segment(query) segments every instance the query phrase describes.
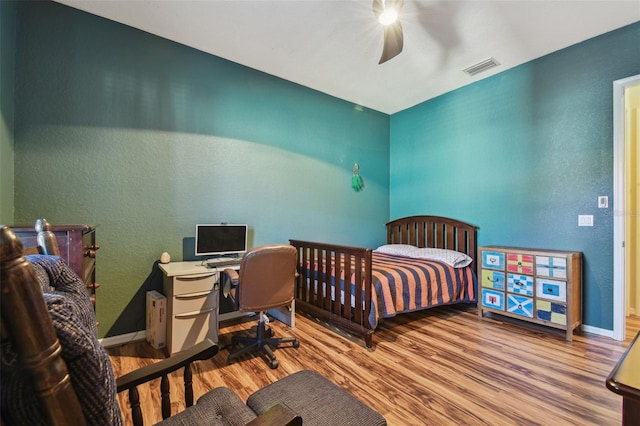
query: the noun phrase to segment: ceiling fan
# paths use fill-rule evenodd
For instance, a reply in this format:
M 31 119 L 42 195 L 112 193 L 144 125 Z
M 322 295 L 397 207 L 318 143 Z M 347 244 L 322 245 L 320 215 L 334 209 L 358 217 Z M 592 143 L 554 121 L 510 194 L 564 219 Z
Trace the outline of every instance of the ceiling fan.
M 383 50 L 379 65 L 391 59 L 401 53 L 403 48 L 403 35 L 402 26 L 399 19 L 400 12 L 403 6 L 404 0 L 373 0 L 373 12 L 380 22 L 384 27 L 384 35 Z

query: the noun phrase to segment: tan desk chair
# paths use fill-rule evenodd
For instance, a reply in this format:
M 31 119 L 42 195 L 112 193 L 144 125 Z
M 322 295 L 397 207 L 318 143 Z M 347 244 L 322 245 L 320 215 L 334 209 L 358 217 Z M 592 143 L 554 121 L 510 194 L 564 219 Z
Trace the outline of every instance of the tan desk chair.
M 259 313 L 259 320 L 256 337 L 232 336 L 232 344 L 244 343 L 244 347 L 228 356 L 228 362 L 242 355 L 255 350 L 260 350 L 267 355 L 270 367 L 274 370 L 280 364 L 272 350 L 290 342 L 294 348 L 300 347 L 296 338 L 274 338 L 266 328 L 264 320 L 266 311 L 272 309 L 288 305 L 294 300 L 294 285 L 296 270 L 297 252 L 294 246 L 288 245 L 266 245 L 249 250 L 244 256 L 241 262 L 236 295 L 239 308 L 241 312 L 254 312 Z

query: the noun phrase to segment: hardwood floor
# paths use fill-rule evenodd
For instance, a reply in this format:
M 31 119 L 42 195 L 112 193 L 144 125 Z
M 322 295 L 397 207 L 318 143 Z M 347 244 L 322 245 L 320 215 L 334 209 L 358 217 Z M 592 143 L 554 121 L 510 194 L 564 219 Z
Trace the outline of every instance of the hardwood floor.
M 626 342 L 629 343 L 633 338 L 640 330 L 640 316 L 636 315 L 627 316 L 625 321 L 626 325 L 625 334 Z
M 221 351 L 211 360 L 197 363 L 194 369 L 194 393 L 196 398 L 215 386 L 230 386 L 244 401 L 254 391 L 295 371 L 310 369 L 318 371 L 385 416 L 389 425 L 621 425 L 621 398 L 604 387 L 605 379 L 635 334 L 627 331 L 627 342 L 617 342 L 612 339 L 578 332 L 570 343 L 566 341 L 562 332 L 522 324 L 496 316 L 478 317 L 475 308 L 444 307 L 427 311 L 402 315 L 383 321 L 374 337 L 375 348 L 367 351 L 362 342 L 344 333 L 337 333 L 299 313 L 293 330 L 278 322 L 271 323 L 276 335 L 296 335 L 301 347 L 276 350 L 281 366 L 272 371 L 262 358 L 247 356 L 227 366 L 227 345 L 232 334 L 256 324 L 253 319 L 221 323 L 220 336 Z M 117 376 L 164 357 L 163 353 L 142 342 L 108 349 Z M 153 424 L 160 419 L 159 382 L 140 388 L 146 424 Z M 177 373 L 171 380 L 172 410 L 183 410 L 182 378 Z M 640 316 L 627 322 L 630 328 L 640 329 Z M 119 396 L 121 406 L 128 407 L 125 393 Z M 129 412 L 125 407 L 125 421 L 130 425 Z

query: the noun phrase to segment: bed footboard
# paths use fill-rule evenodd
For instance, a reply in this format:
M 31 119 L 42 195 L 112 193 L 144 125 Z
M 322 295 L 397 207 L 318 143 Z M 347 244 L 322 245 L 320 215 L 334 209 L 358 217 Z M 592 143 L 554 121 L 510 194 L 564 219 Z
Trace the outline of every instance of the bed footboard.
M 326 320 L 364 338 L 366 347 L 371 347 L 373 330 L 369 321 L 372 305 L 371 299 L 372 289 L 372 249 L 294 240 L 290 240 L 290 244 L 297 248 L 298 254 L 298 276 L 296 280 L 296 308 L 317 318 Z M 341 277 L 338 282 L 332 277 Z M 351 283 L 362 283 L 362 285 L 351 285 Z

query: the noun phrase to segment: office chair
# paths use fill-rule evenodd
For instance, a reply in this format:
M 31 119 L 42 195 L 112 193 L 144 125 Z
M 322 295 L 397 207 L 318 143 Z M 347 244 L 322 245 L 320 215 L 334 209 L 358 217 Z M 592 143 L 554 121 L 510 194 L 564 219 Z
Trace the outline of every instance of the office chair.
M 256 337 L 232 336 L 232 345 L 239 343 L 244 343 L 244 347 L 228 356 L 228 364 L 234 359 L 244 354 L 258 349 L 267 355 L 270 367 L 274 369 L 278 367 L 279 363 L 272 350 L 290 342 L 294 348 L 299 348 L 299 341 L 294 338 L 275 338 L 271 336 L 271 331 L 266 329 L 265 318 L 265 311 L 290 304 L 294 298 L 294 284 L 296 271 L 297 253 L 296 248 L 290 245 L 266 245 L 249 250 L 243 257 L 240 267 L 236 294 L 238 306 L 241 312 L 255 312 L 259 314 L 259 322 L 257 328 Z

